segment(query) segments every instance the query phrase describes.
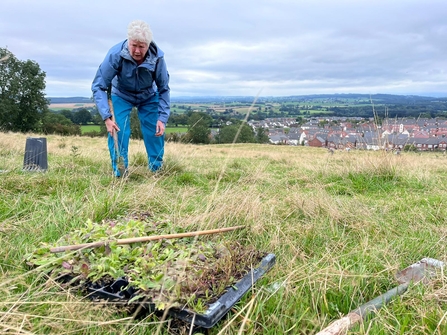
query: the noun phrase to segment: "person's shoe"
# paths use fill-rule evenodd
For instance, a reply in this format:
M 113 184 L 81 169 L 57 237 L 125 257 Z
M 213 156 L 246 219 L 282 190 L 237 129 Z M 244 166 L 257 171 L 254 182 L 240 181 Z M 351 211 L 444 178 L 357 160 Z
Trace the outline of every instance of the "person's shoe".
M 126 178 L 130 175 L 129 174 L 128 168 L 125 168 L 122 172 L 118 171 L 120 170 L 114 171 L 114 177 L 117 178 L 122 178 L 120 177 Z
M 149 166 L 149 170 L 153 173 L 156 173 L 161 171 L 163 167 L 163 165 L 154 165 L 150 164 Z

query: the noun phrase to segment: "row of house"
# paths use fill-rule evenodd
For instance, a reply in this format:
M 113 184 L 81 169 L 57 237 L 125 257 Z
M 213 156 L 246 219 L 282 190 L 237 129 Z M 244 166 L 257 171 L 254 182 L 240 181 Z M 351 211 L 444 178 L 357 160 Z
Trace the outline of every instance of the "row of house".
M 268 129 L 270 143 L 288 145 L 303 145 L 333 149 L 364 149 L 368 150 L 391 149 L 404 149 L 408 144 L 418 150 L 447 150 L 447 120 L 439 119 L 386 119 L 378 126 L 373 119 L 350 118 L 349 120 L 342 118 L 312 118 L 302 125 L 298 125 L 294 118 L 277 118 L 258 121 L 250 121 L 249 123 L 254 129 L 261 127 Z

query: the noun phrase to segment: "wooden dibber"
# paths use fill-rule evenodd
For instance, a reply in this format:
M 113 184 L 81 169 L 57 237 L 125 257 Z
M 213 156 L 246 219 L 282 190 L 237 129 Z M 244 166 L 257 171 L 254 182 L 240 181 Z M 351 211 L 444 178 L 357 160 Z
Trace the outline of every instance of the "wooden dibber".
M 145 242 L 156 240 L 165 239 L 170 239 L 190 237 L 196 237 L 194 236 L 213 234 L 231 231 L 245 227 L 243 226 L 235 226 L 233 227 L 222 228 L 216 229 L 208 230 L 174 234 L 158 235 L 141 237 L 121 239 L 87 243 L 74 245 L 70 245 L 50 248 L 50 252 L 54 253 L 77 250 L 82 249 L 99 247 L 104 246 L 110 243 L 114 243 L 120 245 L 130 244 L 134 243 Z

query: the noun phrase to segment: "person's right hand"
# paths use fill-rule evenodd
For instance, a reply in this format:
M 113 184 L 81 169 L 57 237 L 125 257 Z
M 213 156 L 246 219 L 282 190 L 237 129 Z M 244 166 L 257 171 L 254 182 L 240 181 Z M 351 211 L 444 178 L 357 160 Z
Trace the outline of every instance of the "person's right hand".
M 120 131 L 120 130 L 117 124 L 110 118 L 109 118 L 105 120 L 105 124 L 107 129 L 107 131 L 112 137 L 114 132 L 115 131 Z

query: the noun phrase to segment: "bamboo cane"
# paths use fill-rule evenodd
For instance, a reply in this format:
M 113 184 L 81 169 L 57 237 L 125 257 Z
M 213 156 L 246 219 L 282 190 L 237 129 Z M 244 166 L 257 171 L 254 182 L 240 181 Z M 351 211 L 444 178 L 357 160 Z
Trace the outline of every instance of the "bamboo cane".
M 112 135 L 114 143 L 115 155 L 115 160 L 116 164 L 121 176 L 123 176 L 125 170 L 123 157 L 121 155 L 119 148 L 117 131 L 114 129 Z M 116 123 L 113 105 L 111 98 L 108 98 L 108 101 L 110 112 L 112 116 L 112 121 Z
M 146 242 L 155 240 L 166 239 L 170 239 L 190 237 L 196 237 L 194 236 L 213 234 L 231 231 L 245 227 L 243 226 L 235 226 L 233 227 L 229 227 L 209 230 L 181 233 L 161 235 L 147 236 L 143 237 L 129 238 L 96 242 L 87 243 L 74 245 L 70 245 L 50 248 L 50 252 L 55 253 L 66 251 L 70 251 L 89 248 L 101 247 L 113 242 L 119 245 L 132 244 L 130 243 Z

